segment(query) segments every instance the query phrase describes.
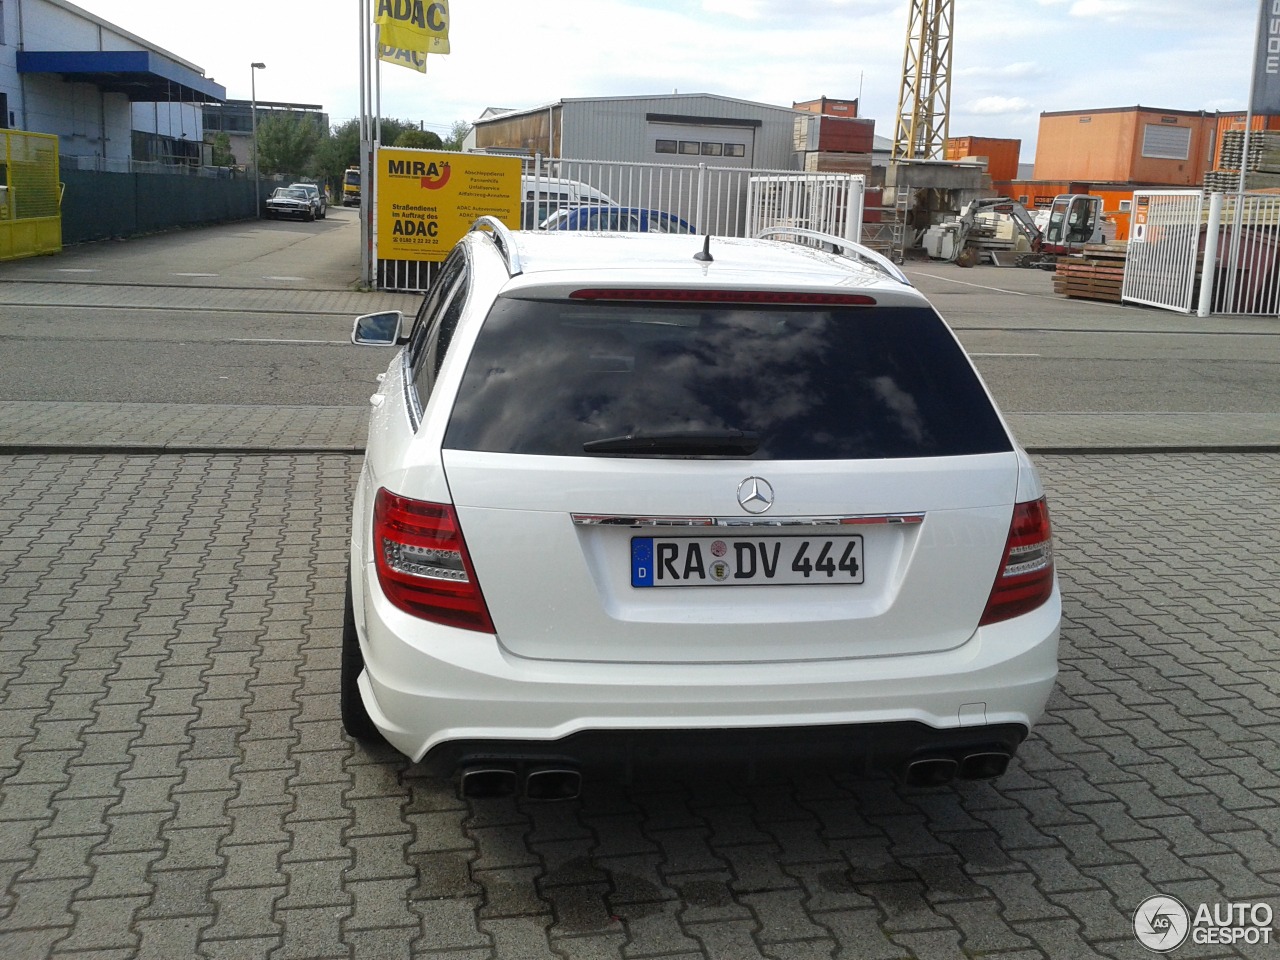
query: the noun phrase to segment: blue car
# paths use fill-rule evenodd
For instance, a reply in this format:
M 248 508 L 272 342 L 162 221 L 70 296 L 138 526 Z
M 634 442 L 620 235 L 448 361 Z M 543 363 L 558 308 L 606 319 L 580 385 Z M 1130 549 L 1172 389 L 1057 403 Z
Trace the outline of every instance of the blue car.
M 549 230 L 569 230 L 611 232 L 644 232 L 690 234 L 697 232 L 690 224 L 673 214 L 653 209 L 604 205 L 582 205 L 560 209 L 542 223 L 542 228 Z

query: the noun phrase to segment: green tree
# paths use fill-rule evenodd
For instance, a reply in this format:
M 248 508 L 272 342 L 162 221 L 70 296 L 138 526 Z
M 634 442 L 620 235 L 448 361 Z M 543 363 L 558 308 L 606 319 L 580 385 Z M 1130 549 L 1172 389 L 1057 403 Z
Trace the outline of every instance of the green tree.
M 304 120 L 283 116 L 269 116 L 257 124 L 257 147 L 259 168 L 263 174 L 282 173 L 297 175 L 308 170 L 321 137 L 315 124 Z
M 318 143 L 312 159 L 312 173 L 331 189 L 340 185 L 342 174 L 349 166 L 359 164 L 359 127 L 358 120 L 350 120 L 333 127 Z
M 229 133 L 224 132 L 217 132 L 211 140 L 211 162 L 213 166 L 228 167 L 235 165 L 235 159 L 231 149 Z
M 425 149 L 441 149 L 443 144 L 439 135 L 433 132 L 419 129 L 408 129 L 399 134 L 393 145 L 397 147 Z
M 461 151 L 463 147 L 463 142 L 472 129 L 470 124 L 463 121 L 455 121 L 451 127 L 448 136 L 444 138 L 443 143 L 444 149 L 455 151 Z

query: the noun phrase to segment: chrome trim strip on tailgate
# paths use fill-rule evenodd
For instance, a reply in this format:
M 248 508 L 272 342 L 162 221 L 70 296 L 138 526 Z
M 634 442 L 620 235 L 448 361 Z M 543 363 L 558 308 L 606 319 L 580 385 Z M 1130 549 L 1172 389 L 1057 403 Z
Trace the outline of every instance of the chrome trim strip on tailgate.
M 775 518 L 751 517 L 737 518 L 697 517 L 643 517 L 572 513 L 571 517 L 574 525 L 585 526 L 760 528 L 906 524 L 921 524 L 925 517 L 925 513 L 850 516 L 846 517 L 797 517 Z

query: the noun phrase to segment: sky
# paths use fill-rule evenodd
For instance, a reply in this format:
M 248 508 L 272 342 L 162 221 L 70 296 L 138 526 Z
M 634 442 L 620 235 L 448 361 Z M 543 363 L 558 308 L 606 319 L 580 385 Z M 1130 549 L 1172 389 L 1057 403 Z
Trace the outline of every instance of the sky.
M 564 98 L 703 93 L 784 106 L 814 98 L 861 99 L 860 116 L 875 118 L 877 135 L 893 137 L 910 5 L 907 0 L 450 0 L 452 54 L 430 58 L 427 76 L 393 64 L 382 66 L 382 114 L 446 134 L 456 121 L 472 122 L 487 107 L 528 108 Z M 1040 112 L 1134 106 L 1212 112 L 1245 109 L 1260 0 L 955 0 L 950 136 L 1020 138 L 1023 162 L 1033 162 Z M 199 6 L 181 5 L 189 14 L 177 18 L 172 0 L 77 0 L 79 6 L 200 67 L 235 99 L 250 98 L 250 62 L 266 63 L 256 76 L 257 99 L 321 105 L 335 125 L 359 113 L 358 0 L 310 0 L 306 3 L 230 0 Z

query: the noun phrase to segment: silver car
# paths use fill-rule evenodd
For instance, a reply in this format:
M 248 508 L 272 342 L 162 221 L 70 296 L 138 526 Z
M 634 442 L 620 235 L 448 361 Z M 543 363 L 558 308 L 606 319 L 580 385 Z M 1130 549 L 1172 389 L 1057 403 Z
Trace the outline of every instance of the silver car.
M 267 218 L 294 217 L 310 221 L 317 219 L 317 204 L 302 186 L 277 187 L 265 202 L 265 214 Z
M 325 219 L 327 214 L 327 195 L 317 184 L 309 183 L 295 183 L 289 185 L 289 189 L 298 188 L 305 190 L 312 201 L 318 219 Z

